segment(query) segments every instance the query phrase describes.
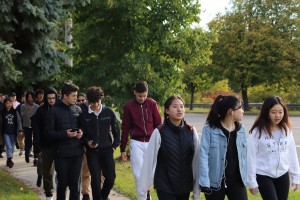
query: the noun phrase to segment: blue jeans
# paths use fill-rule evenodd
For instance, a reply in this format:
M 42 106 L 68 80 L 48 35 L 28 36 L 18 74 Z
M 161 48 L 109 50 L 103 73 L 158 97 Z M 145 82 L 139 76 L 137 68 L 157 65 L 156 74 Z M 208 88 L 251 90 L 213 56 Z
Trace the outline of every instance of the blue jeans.
M 13 156 L 14 148 L 15 144 L 16 136 L 15 134 L 8 134 L 4 133 L 3 138 L 4 136 L 4 142 L 6 146 L 6 150 L 7 158 L 12 158 Z

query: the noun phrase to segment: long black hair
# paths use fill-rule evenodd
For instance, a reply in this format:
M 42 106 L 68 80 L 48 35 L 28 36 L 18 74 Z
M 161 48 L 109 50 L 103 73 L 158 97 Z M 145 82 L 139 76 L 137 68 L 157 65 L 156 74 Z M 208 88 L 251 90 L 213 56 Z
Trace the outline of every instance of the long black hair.
M 272 96 L 265 99 L 265 100 L 263 104 L 259 115 L 249 132 L 251 134 L 256 127 L 258 128 L 259 134 L 259 139 L 261 136 L 262 130 L 265 130 L 269 134 L 270 138 L 272 134 L 271 127 L 271 121 L 269 117 L 269 112 L 272 107 L 278 104 L 280 104 L 283 108 L 284 114 L 283 118 L 278 125 L 278 126 L 280 129 L 284 129 L 287 136 L 287 128 L 290 128 L 291 126 L 288 115 L 288 111 L 286 106 L 282 99 L 278 96 Z
M 210 125 L 210 127 L 217 127 L 220 125 L 221 121 L 225 119 L 226 116 L 229 109 L 231 109 L 235 110 L 237 105 L 243 102 L 238 97 L 231 95 L 228 96 L 218 95 L 214 101 L 211 107 L 211 109 L 209 113 L 207 118 L 206 123 Z

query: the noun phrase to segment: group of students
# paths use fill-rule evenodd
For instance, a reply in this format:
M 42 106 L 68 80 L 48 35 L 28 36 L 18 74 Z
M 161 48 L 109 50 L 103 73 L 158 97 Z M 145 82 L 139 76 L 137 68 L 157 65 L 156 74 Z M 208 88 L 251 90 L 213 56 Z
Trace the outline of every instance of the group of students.
M 138 200 L 151 199 L 149 191 L 153 184 L 159 199 L 164 200 L 189 200 L 191 190 L 194 200 L 199 199 L 200 192 L 204 193 L 206 200 L 224 200 L 226 195 L 229 200 L 247 200 L 247 186 L 253 195 L 259 191 L 264 200 L 284 200 L 288 199 L 290 184 L 293 190 L 300 190 L 300 171 L 296 149 L 286 106 L 280 97 L 272 96 L 266 99 L 263 104 L 259 115 L 252 127 L 248 138 L 245 128 L 241 123 L 244 111 L 242 101 L 236 96 L 227 96 L 219 95 L 213 102 L 200 136 L 196 129 L 184 120 L 185 108 L 183 99 L 179 96 L 171 96 L 165 101 L 163 122 L 156 101 L 148 97 L 148 84 L 144 81 L 140 81 L 135 84 L 134 91 L 135 98 L 127 103 L 124 108 L 121 128 L 122 132 L 121 136 L 116 115 L 111 109 L 103 105 L 104 92 L 100 87 L 92 86 L 86 92 L 87 104 L 77 105 L 79 87 L 71 83 L 65 83 L 61 90 L 61 98 L 58 99 L 56 89 L 49 87 L 45 93 L 44 104 L 37 109 L 32 125 L 34 132 L 36 132 L 37 150 L 40 154 L 41 171 L 39 175 L 43 178 L 44 188 L 47 199 L 52 199 L 53 185 L 53 175 L 54 167 L 57 174 L 57 199 L 62 200 L 66 199 L 66 188 L 70 190 L 70 199 L 80 200 L 80 186 L 84 151 L 86 156 L 91 179 L 92 195 L 94 200 L 106 200 L 114 184 L 116 176 L 113 154 L 116 148 L 120 145 L 122 161 L 127 161 L 128 157 L 126 148 L 130 137 L 130 160 L 135 181 Z M 8 127 L 1 125 L 6 140 Z M 8 142 L 7 151 L 8 160 L 12 152 Z M 13 113 L 13 121 L 17 124 L 18 115 Z M 4 107 L 10 111 L 11 104 L 5 102 Z M 12 119 L 1 117 L 3 121 Z M 16 128 L 12 131 L 17 132 L 20 128 Z
M 214 100 L 202 131 L 201 138 L 195 129 L 184 120 L 185 109 L 183 99 L 179 96 L 172 96 L 167 99 L 164 105 L 164 120 L 162 124 L 157 124 L 159 120 L 155 120 L 157 115 L 158 109 L 153 99 L 147 98 L 148 86 L 144 81 L 136 84 L 134 92 L 136 99 L 125 105 L 124 112 L 125 123 L 122 124 L 121 151 L 123 160 L 127 160 L 125 149 L 129 132 L 130 136 L 130 156 L 132 168 L 135 179 L 137 195 L 138 200 L 150 199 L 149 190 L 153 184 L 159 200 L 189 200 L 191 190 L 193 200 L 199 199 L 200 192 L 203 192 L 207 200 L 224 200 L 226 195 L 229 200 L 248 200 L 247 186 L 251 194 L 256 195 L 258 191 L 264 200 L 287 200 L 290 187 L 295 191 L 300 189 L 300 171 L 295 142 L 293 136 L 286 106 L 280 97 L 276 96 L 269 97 L 264 101 L 259 115 L 251 128 L 248 137 L 244 126 L 241 122 L 243 118 L 243 104 L 240 98 L 233 95 L 224 96 L 220 95 Z M 149 106 L 150 101 L 155 106 Z

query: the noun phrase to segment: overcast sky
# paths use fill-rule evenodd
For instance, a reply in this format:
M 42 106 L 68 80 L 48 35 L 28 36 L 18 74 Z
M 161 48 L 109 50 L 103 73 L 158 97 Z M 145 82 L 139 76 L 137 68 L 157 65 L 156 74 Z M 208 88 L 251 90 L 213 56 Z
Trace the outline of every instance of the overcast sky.
M 225 12 L 225 8 L 229 6 L 229 4 L 230 0 L 200 0 L 201 8 L 201 14 L 200 16 L 201 20 L 200 25 L 201 27 L 205 27 L 207 23 L 211 21 L 216 15 L 216 14 L 220 12 L 223 13 Z

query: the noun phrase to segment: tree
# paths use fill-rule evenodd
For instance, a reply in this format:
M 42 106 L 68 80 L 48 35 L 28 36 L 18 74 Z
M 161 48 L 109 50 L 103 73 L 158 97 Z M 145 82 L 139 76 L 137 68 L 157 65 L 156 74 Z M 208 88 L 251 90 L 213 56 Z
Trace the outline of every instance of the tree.
M 180 32 L 184 30 L 199 19 L 198 15 L 200 10 L 198 1 L 190 0 L 185 1 L 179 0 L 166 1 L 138 0 L 107 1 L 93 0 L 90 5 L 77 11 L 73 16 L 74 22 L 74 40 L 75 50 L 73 55 L 75 62 L 76 72 L 82 75 L 79 79 L 81 85 L 85 86 L 89 86 L 94 84 L 102 86 L 107 94 L 112 97 L 116 106 L 120 109 L 124 104 L 132 95 L 132 87 L 137 80 L 145 80 L 149 82 L 150 88 L 150 95 L 156 99 L 161 103 L 171 94 L 180 93 L 184 87 L 181 76 L 180 60 L 176 55 L 176 44 Z
M 282 1 L 278 0 L 269 1 L 251 0 L 234 0 L 232 9 L 229 12 L 215 20 L 211 25 L 211 28 L 217 27 L 221 27 L 219 31 L 219 42 L 213 46 L 214 56 L 213 54 L 214 72 L 221 74 L 223 78 L 228 78 L 231 85 L 233 85 L 241 91 L 246 109 L 248 109 L 248 97 L 247 90 L 249 87 L 261 84 L 266 84 L 270 85 L 276 83 L 282 84 L 288 87 L 289 81 L 298 77 L 299 73 L 297 69 L 300 60 L 299 41 L 299 23 L 300 5 L 299 1 L 293 0 Z
M 64 56 L 63 40 L 60 40 L 62 32 L 61 29 L 63 22 L 68 12 L 87 1 L 88 0 L 78 0 L 74 1 L 68 0 L 59 0 L 55 1 L 51 0 L 37 0 L 33 1 L 25 0 L 6 0 L 0 2 L 0 43 L 1 53 L 6 55 L 0 56 L 1 70 L 3 80 L 5 87 L 1 85 L 0 89 L 8 91 L 17 87 L 21 88 L 22 90 L 31 89 L 33 85 L 41 81 L 47 80 L 56 73 L 60 73 L 60 63 Z
M 193 110 L 194 96 L 195 92 L 198 90 L 204 91 L 211 87 L 212 82 L 212 78 L 208 74 L 208 67 L 211 63 L 211 58 L 212 52 L 211 48 L 214 41 L 215 42 L 217 38 L 215 33 L 211 32 L 203 32 L 203 30 L 199 28 L 193 29 L 191 28 L 181 32 L 179 37 L 181 42 L 178 42 L 178 56 L 181 58 L 182 62 L 183 83 L 187 84 L 187 89 L 191 92 L 190 105 L 190 110 Z

